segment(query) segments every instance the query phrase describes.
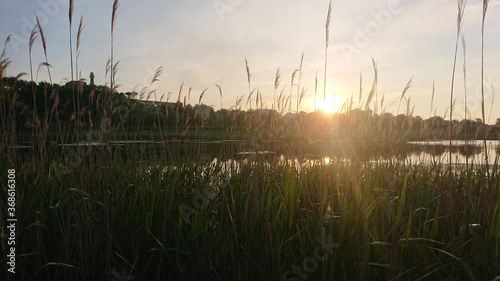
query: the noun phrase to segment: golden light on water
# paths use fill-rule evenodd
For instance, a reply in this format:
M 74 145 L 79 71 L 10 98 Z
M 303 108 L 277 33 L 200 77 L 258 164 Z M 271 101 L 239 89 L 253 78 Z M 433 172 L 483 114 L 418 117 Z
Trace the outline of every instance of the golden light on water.
M 329 163 L 330 165 L 330 160 L 331 162 L 330 157 L 327 156 L 323 158 L 324 164 L 328 165 Z

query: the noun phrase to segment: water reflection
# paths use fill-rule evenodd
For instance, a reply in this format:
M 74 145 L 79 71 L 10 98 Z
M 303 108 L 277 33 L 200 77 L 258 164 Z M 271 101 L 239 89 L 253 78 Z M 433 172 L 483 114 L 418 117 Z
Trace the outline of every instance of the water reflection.
M 485 159 L 484 141 L 472 141 L 454 140 L 450 146 L 449 141 L 417 142 L 409 142 L 409 144 L 413 146 L 412 154 L 409 155 L 409 159 L 415 162 L 436 162 L 434 161 L 445 163 L 449 162 L 450 154 L 453 164 L 464 164 L 468 163 L 477 164 L 486 164 Z M 493 164 L 500 154 L 500 141 L 486 141 L 486 145 L 488 154 L 488 164 Z
M 448 164 L 451 153 L 452 164 L 461 165 L 466 163 L 477 164 L 485 164 L 485 155 L 482 141 L 453 141 L 451 147 L 448 141 L 410 142 L 388 142 L 360 141 L 342 142 L 338 141 L 336 142 L 310 144 L 309 146 L 294 150 L 278 150 L 274 153 L 270 150 L 239 153 L 232 155 L 220 156 L 219 160 L 225 161 L 229 160 L 260 161 L 283 161 L 283 158 L 289 159 L 293 159 L 297 164 L 302 165 L 307 163 L 314 164 L 329 164 L 334 161 L 365 162 L 390 161 L 408 161 L 414 163 L 437 163 Z M 493 164 L 500 154 L 500 141 L 487 141 L 488 157 L 488 164 Z
M 384 141 L 338 141 L 307 143 L 289 143 L 281 141 L 262 141 L 256 142 L 237 140 L 220 141 L 157 142 L 142 141 L 132 142 L 112 142 L 111 144 L 118 149 L 114 150 L 126 159 L 130 155 L 140 155 L 143 161 L 147 161 L 159 158 L 168 158 L 174 161 L 189 161 L 194 160 L 201 164 L 206 164 L 216 161 L 220 163 L 250 163 L 255 161 L 267 163 L 286 161 L 292 158 L 295 165 L 302 165 L 330 164 L 338 161 L 361 162 L 394 161 L 410 161 L 414 163 L 437 163 L 448 164 L 451 153 L 452 164 L 462 165 L 466 163 L 485 164 L 485 155 L 482 141 L 472 141 L 454 140 L 450 146 L 449 141 L 422 141 L 406 142 Z M 493 164 L 500 154 L 500 141 L 487 141 L 488 164 Z M 100 142 L 83 142 L 78 145 L 90 151 L 103 148 L 105 144 Z M 70 151 L 75 150 L 76 144 L 57 145 L 59 150 Z M 31 146 L 13 148 L 20 152 L 28 152 Z

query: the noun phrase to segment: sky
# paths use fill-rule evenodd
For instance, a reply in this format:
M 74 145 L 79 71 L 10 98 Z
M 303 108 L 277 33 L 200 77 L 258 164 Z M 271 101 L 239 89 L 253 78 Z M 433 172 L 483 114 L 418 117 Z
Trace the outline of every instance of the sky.
M 200 93 L 207 89 L 201 102 L 217 109 L 235 107 L 238 98 L 243 97 L 242 109 L 255 108 L 255 91 L 250 104 L 246 103 L 249 93 L 245 59 L 251 72 L 250 90 L 260 91 L 264 108 L 272 108 L 274 101 L 274 84 L 277 68 L 281 73 L 281 82 L 276 94 L 292 95 L 292 112 L 296 111 L 297 90 L 306 91 L 298 110 L 310 112 L 319 107 L 331 111 L 339 111 L 344 103 L 352 97 L 355 106 L 364 107 L 374 79 L 373 58 L 377 67 L 377 95 L 369 107 L 380 112 L 401 113 L 406 112 L 408 102 L 400 102 L 403 90 L 411 78 L 413 83 L 405 95 L 414 114 L 426 118 L 436 115 L 445 116 L 450 106 L 453 66 L 457 33 L 457 2 L 453 0 L 379 0 L 333 1 L 327 55 L 326 92 L 323 87 L 325 70 L 325 26 L 329 0 L 304 1 L 300 0 L 141 0 L 121 0 L 114 32 L 114 60 L 119 61 L 116 81 L 121 92 L 140 91 L 145 87 L 156 92 L 156 99 L 176 101 L 183 83 L 182 101 L 191 87 L 189 102 L 194 105 L 199 102 Z M 7 71 L 7 76 L 14 76 L 22 72 L 30 73 L 28 40 L 37 14 L 46 37 L 48 58 L 54 83 L 62 83 L 71 77 L 68 0 L 0 0 L 0 40 L 4 41 L 11 34 L 11 40 L 5 47 L 6 55 L 12 62 Z M 110 57 L 112 0 L 75 0 L 72 29 L 74 53 L 79 20 L 83 16 L 83 29 L 77 62 L 82 78 L 88 79 L 90 72 L 95 72 L 96 84 L 105 84 L 110 79 L 105 77 L 106 63 Z M 462 34 L 465 41 L 465 55 L 461 41 L 458 49 L 453 96 L 455 100 L 454 118 L 460 120 L 464 118 L 465 93 L 470 113 L 467 118 L 481 118 L 481 38 L 482 0 L 469 0 L 466 5 Z M 493 124 L 500 115 L 500 17 L 500 0 L 490 0 L 485 22 L 484 57 L 484 84 L 486 121 Z M 33 73 L 36 81 L 48 81 L 47 68 L 37 68 L 45 59 L 39 35 L 32 48 Z M 155 71 L 160 66 L 163 70 L 160 81 L 149 87 Z M 296 74 L 291 88 L 292 73 L 300 67 L 303 54 L 302 75 Z M 221 86 L 223 94 L 221 99 L 216 84 Z M 360 76 L 363 90 L 360 101 Z

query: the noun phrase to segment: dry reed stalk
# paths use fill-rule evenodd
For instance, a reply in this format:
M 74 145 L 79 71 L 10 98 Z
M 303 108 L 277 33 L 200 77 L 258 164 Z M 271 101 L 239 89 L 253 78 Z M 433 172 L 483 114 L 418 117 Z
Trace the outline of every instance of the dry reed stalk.
M 329 31 L 331 18 L 332 8 L 332 4 L 331 0 L 330 0 L 328 8 L 327 17 L 325 25 L 326 36 L 325 39 L 325 58 L 324 77 L 324 103 L 326 100 L 326 93 L 327 75 L 327 63 L 328 53 L 329 41 L 329 37 L 330 29 Z M 334 106 L 335 108 L 335 103 Z
M 116 86 L 115 85 L 116 65 L 114 62 L 114 31 L 116 23 L 119 4 L 119 0 L 114 0 L 112 8 L 111 26 L 110 35 L 111 42 L 110 45 L 110 91 L 108 101 L 108 108 L 109 112 L 112 112 L 112 104 L 111 100 Z
M 29 59 L 30 71 L 31 85 L 34 104 L 33 106 L 32 123 L 33 123 L 32 130 L 32 142 L 36 144 L 35 137 L 35 132 L 36 126 L 34 126 L 35 122 L 37 118 L 37 111 L 36 86 L 33 77 L 32 56 L 32 51 L 33 45 L 35 41 L 37 33 L 37 25 L 35 25 L 32 30 L 30 35 L 29 42 Z M 37 159 L 35 157 L 35 150 L 33 147 L 32 154 L 33 159 Z M 35 167 L 35 161 L 33 161 L 33 170 Z
M 433 81 L 432 91 L 430 107 L 430 110 L 429 119 L 432 115 L 433 110 L 434 112 L 434 116 L 436 116 L 436 112 L 434 106 L 435 89 L 435 82 Z
M 81 35 L 83 31 L 84 28 L 83 23 L 83 14 L 80 19 L 77 35 L 76 53 L 75 66 L 75 73 L 77 74 L 77 78 L 76 78 L 79 82 L 78 88 L 77 91 L 77 114 L 78 118 L 77 123 L 81 123 L 80 115 L 81 116 L 82 115 L 81 110 L 81 97 L 83 93 L 83 85 L 84 81 L 81 77 L 81 73 L 79 73 L 78 66 L 78 62 L 80 51 Z
M 254 91 L 252 90 L 251 89 L 251 74 L 247 58 L 245 56 L 245 65 L 247 76 L 248 87 L 248 91 L 249 95 L 247 100 L 247 104 L 250 103 L 250 109 L 252 109 L 251 101 L 251 97 Z
M 481 107 L 483 123 L 484 137 L 483 142 L 483 146 L 485 157 L 487 175 L 489 175 L 488 153 L 487 146 L 487 141 L 486 143 L 487 136 L 486 131 L 487 127 L 486 125 L 484 99 L 485 101 L 484 92 L 484 26 L 489 0 L 483 0 L 482 20 L 481 33 Z
M 275 75 L 274 85 L 273 100 L 273 110 L 277 109 L 276 108 L 276 92 L 279 87 L 279 86 L 281 82 L 281 75 L 280 68 L 278 68 Z
M 52 80 L 50 70 L 50 65 L 48 61 L 47 48 L 46 40 L 43 29 L 37 16 L 35 12 L 35 17 L 36 19 L 39 32 L 39 33 L 41 37 L 43 50 L 44 50 L 45 59 L 47 64 L 47 69 L 49 77 L 50 84 L 52 84 Z
M 467 93 L 467 84 L 466 63 L 466 45 L 465 38 L 462 34 L 461 38 L 463 57 L 463 67 L 464 89 L 464 126 L 463 126 L 465 138 L 465 147 L 466 151 L 469 149 L 468 144 L 468 124 L 468 119 L 467 117 L 468 113 L 467 100 L 468 102 Z M 466 170 L 468 170 L 469 164 L 469 153 L 466 153 Z M 467 176 L 468 178 L 468 173 Z M 470 189 L 469 192 L 470 194 Z
M 301 59 L 298 71 L 299 75 L 297 87 L 297 98 L 296 111 L 298 114 L 299 110 L 299 106 L 300 102 L 299 99 L 301 99 L 300 96 L 300 89 L 303 72 L 303 67 L 304 53 L 302 53 L 301 58 Z
M 317 96 L 318 80 L 318 72 L 317 70 L 315 77 L 315 86 L 314 103 L 314 111 L 317 111 Z
M 286 88 L 286 86 L 282 88 L 278 97 L 278 112 L 281 114 L 283 114 L 286 108 L 286 104 L 284 103 L 284 99 L 285 97 L 284 92 Z
M 291 107 L 293 91 L 294 81 L 298 71 L 300 70 L 296 69 L 295 69 L 292 74 L 290 85 L 290 93 L 288 106 L 289 110 L 288 110 L 290 114 L 291 112 Z
M 300 96 L 298 101 L 297 112 L 298 114 L 299 112 L 300 105 L 304 97 L 305 97 L 306 91 L 304 88 L 302 88 Z
M 369 105 L 373 99 L 377 90 L 378 78 L 377 64 L 376 63 L 374 59 L 372 57 L 372 61 L 374 72 L 374 81 L 373 79 L 372 87 L 368 96 L 365 106 L 365 112 L 368 108 L 369 110 Z M 376 105 L 375 106 L 376 108 Z
M 200 95 L 199 98 L 198 104 L 201 105 L 201 102 L 203 98 L 206 93 L 206 92 L 208 89 L 209 88 L 205 88 Z
M 191 86 L 188 90 L 187 99 L 187 104 L 185 99 L 184 106 L 185 108 L 186 106 L 186 105 L 190 103 L 190 100 L 192 91 L 192 87 Z
M 180 102 L 182 96 L 182 92 L 184 84 L 184 82 L 182 82 L 179 88 L 178 95 L 177 103 L 181 103 Z
M 450 101 L 449 116 L 450 120 L 449 131 L 449 146 L 451 152 L 452 143 L 453 123 L 454 89 L 454 85 L 456 65 L 458 49 L 462 28 L 464 17 L 466 2 L 465 0 L 457 0 L 457 31 L 455 49 L 454 54 L 454 58 L 451 84 Z M 452 160 L 452 155 L 450 151 L 449 156 L 449 160 L 450 172 L 451 170 Z M 451 178 L 451 172 L 450 173 Z
M 263 103 L 262 99 L 262 95 L 259 88 L 258 90 L 257 88 L 256 101 L 256 109 L 262 109 Z M 260 108 L 259 106 L 260 104 Z
M 363 92 L 363 88 L 362 81 L 363 81 L 362 77 L 362 73 L 360 73 L 360 77 L 359 90 L 358 102 L 358 106 L 361 107 L 361 103 Z
M 406 94 L 411 87 L 412 86 L 413 78 L 412 76 L 409 81 L 407 83 L 405 87 L 402 92 L 400 99 L 396 116 L 399 115 L 399 112 L 401 104 L 404 98 L 405 102 L 407 100 L 406 95 Z
M 249 91 L 249 95 L 246 102 L 245 107 L 247 107 L 250 103 L 250 110 L 252 110 L 251 98 L 254 93 L 256 90 L 257 89 L 253 89 L 250 93 Z

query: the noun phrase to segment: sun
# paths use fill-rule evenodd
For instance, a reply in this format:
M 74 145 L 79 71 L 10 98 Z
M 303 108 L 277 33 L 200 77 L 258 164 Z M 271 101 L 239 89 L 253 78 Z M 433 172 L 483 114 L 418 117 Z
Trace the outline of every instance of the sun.
M 316 101 L 317 107 L 320 110 L 325 112 L 334 114 L 338 112 L 337 108 L 339 100 L 333 97 L 335 96 L 331 95 L 328 95 L 327 94 L 326 99 L 323 97 L 317 97 Z

